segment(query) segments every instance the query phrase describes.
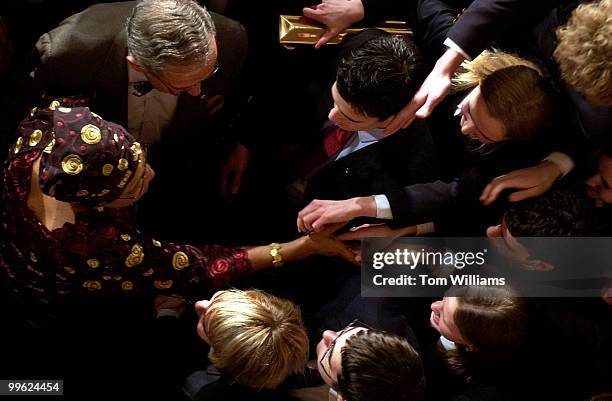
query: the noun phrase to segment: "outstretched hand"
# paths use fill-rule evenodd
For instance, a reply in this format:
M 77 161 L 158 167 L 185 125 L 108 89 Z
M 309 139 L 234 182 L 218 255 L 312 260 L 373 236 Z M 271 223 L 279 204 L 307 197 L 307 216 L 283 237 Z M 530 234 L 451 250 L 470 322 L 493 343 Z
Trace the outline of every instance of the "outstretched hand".
M 449 48 L 438 61 L 430 73 L 412 99 L 400 112 L 396 114 L 384 131 L 385 135 L 393 134 L 401 128 L 406 128 L 413 122 L 415 118 L 425 118 L 429 116 L 433 110 L 445 97 L 448 93 L 451 85 L 451 80 L 454 73 L 464 59 L 462 55 Z
M 360 260 L 360 255 L 352 250 L 335 236 L 334 233 L 345 225 L 342 223 L 330 225 L 320 232 L 312 232 L 307 235 L 308 240 L 313 248 L 316 249 L 316 254 L 327 256 L 339 256 L 353 264 L 358 264 Z
M 320 4 L 303 8 L 303 16 L 310 18 L 324 24 L 327 28 L 314 47 L 319 48 L 350 26 L 360 21 L 364 18 L 364 9 L 361 0 L 323 0 Z
M 325 229 L 327 225 L 337 223 L 345 223 L 357 217 L 363 216 L 376 217 L 376 204 L 373 196 L 368 197 L 360 197 L 343 200 L 314 200 L 298 213 L 297 222 L 297 227 L 299 232 L 307 232 L 311 231 L 318 232 Z
M 494 202 L 498 197 L 502 191 L 508 188 L 516 188 L 523 189 L 509 195 L 508 200 L 512 202 L 516 202 L 541 195 L 550 189 L 561 174 L 561 169 L 554 163 L 546 160 L 541 163 L 532 167 L 515 170 L 508 174 L 496 177 L 487 185 L 480 196 L 480 200 L 484 205 L 488 205 Z

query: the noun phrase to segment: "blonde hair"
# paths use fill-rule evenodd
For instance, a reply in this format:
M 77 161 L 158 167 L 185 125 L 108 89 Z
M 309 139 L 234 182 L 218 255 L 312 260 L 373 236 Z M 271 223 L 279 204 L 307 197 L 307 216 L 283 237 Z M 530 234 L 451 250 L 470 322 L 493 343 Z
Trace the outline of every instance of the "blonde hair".
M 553 105 L 545 89 L 544 80 L 540 71 L 536 65 L 515 55 L 497 51 L 485 51 L 473 61 L 465 61 L 452 80 L 452 92 L 457 92 L 473 88 L 479 85 L 483 99 L 491 116 L 501 121 L 506 129 L 505 135 L 508 139 L 523 140 L 531 138 L 552 113 Z
M 207 334 L 210 344 L 209 359 L 212 364 L 236 382 L 255 389 L 274 389 L 291 374 L 302 372 L 308 360 L 309 343 L 299 307 L 289 301 L 268 294 L 258 290 L 241 291 L 237 290 L 229 290 L 218 295 L 206 312 L 208 321 Z
M 554 52 L 554 57 L 559 65 L 562 79 L 567 83 L 587 95 L 596 96 L 608 103 L 612 102 L 612 59 L 610 55 L 612 51 L 612 0 L 603 0 L 578 6 L 573 12 L 567 24 L 557 29 L 558 44 Z

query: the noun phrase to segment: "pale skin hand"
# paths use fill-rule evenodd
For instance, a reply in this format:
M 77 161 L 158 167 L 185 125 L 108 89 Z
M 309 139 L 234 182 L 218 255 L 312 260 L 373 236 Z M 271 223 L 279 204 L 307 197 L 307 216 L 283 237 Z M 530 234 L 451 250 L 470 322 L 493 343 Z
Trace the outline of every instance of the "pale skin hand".
M 384 131 L 386 135 L 394 133 L 401 128 L 406 128 L 413 122 L 415 118 L 425 118 L 429 116 L 434 108 L 445 98 L 449 91 L 451 83 L 451 79 L 454 73 L 464 60 L 463 56 L 457 52 L 449 48 L 437 62 L 432 70 L 412 99 L 400 112 L 396 114 Z
M 243 144 L 238 144 L 232 152 L 222 169 L 222 192 L 225 198 L 228 200 L 239 192 L 241 184 L 242 177 L 248 165 L 250 157 L 250 152 Z
M 515 170 L 508 174 L 496 177 L 487 185 L 480 196 L 480 200 L 484 205 L 488 205 L 495 201 L 503 190 L 510 188 L 518 188 L 523 190 L 512 193 L 508 198 L 509 201 L 515 202 L 541 195 L 550 189 L 556 180 L 560 177 L 562 173 L 559 167 L 554 163 L 546 160 L 538 165 L 527 168 Z
M 361 0 L 322 0 L 321 4 L 303 8 L 303 15 L 308 18 L 315 20 L 325 25 L 327 28 L 314 47 L 319 48 L 350 26 L 364 19 L 364 9 Z
M 304 232 L 313 231 L 318 232 L 324 230 L 327 225 L 337 223 L 346 223 L 354 218 L 362 216 L 369 217 L 376 217 L 376 203 L 373 196 L 367 197 L 358 197 L 345 200 L 314 200 L 298 213 L 297 222 L 297 227 L 299 232 Z

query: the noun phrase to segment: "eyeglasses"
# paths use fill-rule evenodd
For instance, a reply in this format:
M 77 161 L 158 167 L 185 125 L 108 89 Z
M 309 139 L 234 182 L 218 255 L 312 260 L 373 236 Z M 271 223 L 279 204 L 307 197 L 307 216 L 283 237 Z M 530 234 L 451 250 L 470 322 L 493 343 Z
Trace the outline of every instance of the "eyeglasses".
M 174 95 L 179 95 L 186 92 L 191 88 L 196 85 L 195 83 L 189 87 L 177 88 L 171 85 L 166 82 L 158 75 L 154 73 L 145 70 L 145 75 L 150 75 L 152 76 L 168 89 L 168 92 Z M 200 84 L 210 79 L 219 71 L 220 67 L 218 60 L 217 60 L 211 73 L 205 78 L 197 83 Z
M 137 142 L 134 142 L 133 146 L 135 146 L 135 152 L 140 157 L 138 161 L 139 165 L 145 163 L 144 170 L 141 176 L 139 183 L 137 187 L 135 187 L 139 189 L 135 192 L 135 195 L 124 197 L 126 196 L 121 196 L 117 199 L 126 200 L 134 200 L 138 198 L 143 192 L 145 187 L 146 181 L 146 160 L 148 148 L 147 144 L 141 144 Z
M 337 336 L 331 342 L 326 350 L 323 354 L 319 362 L 321 368 L 327 377 L 331 379 L 334 384 L 336 380 L 332 377 L 330 372 L 325 368 L 323 362 L 327 357 L 328 366 L 332 367 L 331 366 L 331 358 L 333 354 L 333 350 L 335 346 L 338 339 L 344 334 L 353 329 L 361 327 L 368 329 L 372 329 L 372 327 L 362 322 L 357 319 L 355 319 L 344 328 L 341 331 L 337 332 Z

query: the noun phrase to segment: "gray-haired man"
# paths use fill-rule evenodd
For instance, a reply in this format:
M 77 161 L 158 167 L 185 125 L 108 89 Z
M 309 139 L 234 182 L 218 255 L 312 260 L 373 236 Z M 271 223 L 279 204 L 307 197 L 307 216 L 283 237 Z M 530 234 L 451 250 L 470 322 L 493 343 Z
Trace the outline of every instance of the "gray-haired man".
M 125 2 L 94 5 L 66 19 L 56 28 L 40 37 L 36 45 L 40 62 L 32 74 L 47 93 L 61 95 L 94 95 L 93 106 L 103 117 L 120 123 L 141 141 L 152 143 L 159 142 L 162 137 L 173 143 L 192 143 L 196 140 L 213 142 L 205 132 L 232 100 L 231 92 L 246 57 L 247 41 L 245 30 L 239 23 L 217 14 L 209 12 L 192 0 L 144 0 L 139 2 Z M 240 144 L 232 156 L 248 157 L 248 150 Z

